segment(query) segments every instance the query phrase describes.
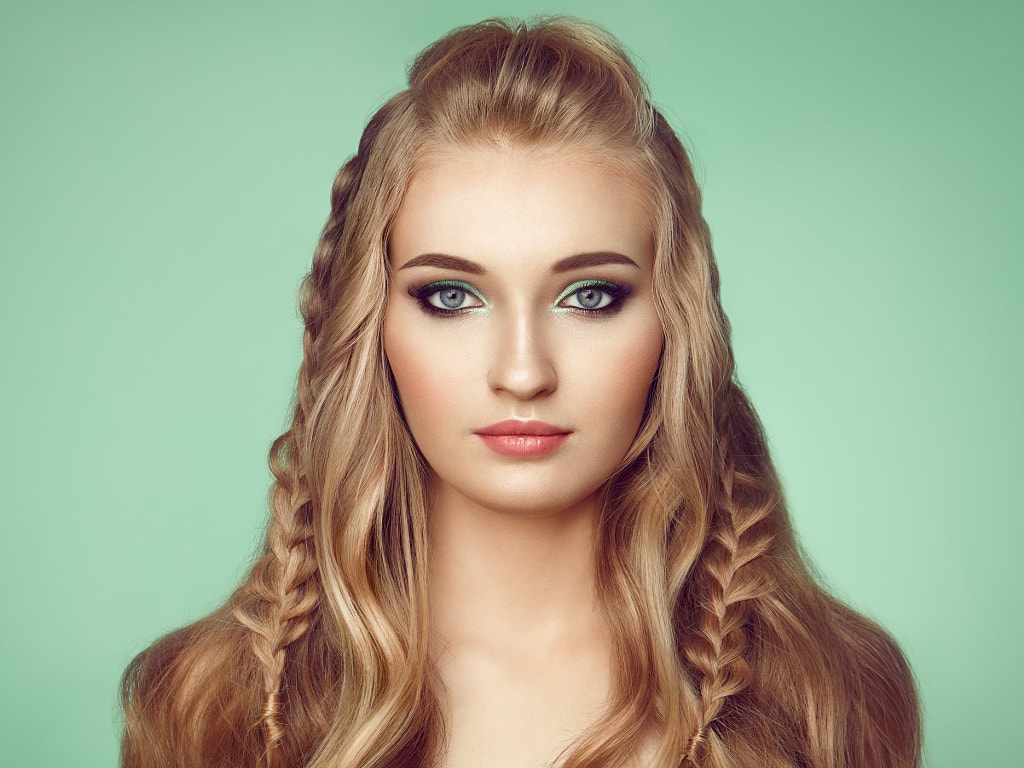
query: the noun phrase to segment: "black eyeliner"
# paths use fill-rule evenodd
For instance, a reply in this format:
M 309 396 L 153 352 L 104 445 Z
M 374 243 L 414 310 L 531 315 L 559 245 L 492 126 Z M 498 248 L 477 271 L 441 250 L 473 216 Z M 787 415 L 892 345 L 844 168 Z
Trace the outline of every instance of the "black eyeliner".
M 613 315 L 621 311 L 624 303 L 634 291 L 634 287 L 627 283 L 621 283 L 600 279 L 586 279 L 575 281 L 565 288 L 556 300 L 554 309 L 590 317 L 601 317 Z M 574 294 L 588 288 L 595 288 L 608 294 L 612 299 L 611 303 L 603 307 L 591 309 L 581 307 L 559 306 L 562 302 Z
M 408 287 L 408 294 L 417 301 L 423 311 L 435 317 L 448 317 L 459 316 L 471 310 L 482 309 L 486 307 L 486 303 L 475 287 L 465 281 L 457 280 L 435 280 L 420 284 L 413 284 Z M 474 297 L 485 305 L 480 307 L 466 307 L 454 309 L 442 309 L 429 302 L 428 298 L 447 287 L 452 287 L 462 291 Z

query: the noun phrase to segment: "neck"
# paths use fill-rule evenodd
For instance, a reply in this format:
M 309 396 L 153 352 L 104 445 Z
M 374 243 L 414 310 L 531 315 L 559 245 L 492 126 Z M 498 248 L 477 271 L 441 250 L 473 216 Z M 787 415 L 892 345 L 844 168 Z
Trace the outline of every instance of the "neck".
M 431 626 L 435 639 L 449 652 L 467 646 L 502 652 L 511 651 L 544 654 L 577 642 L 582 634 L 591 638 L 605 634 L 596 599 L 594 556 L 598 500 L 592 496 L 561 512 L 535 517 L 488 510 L 457 494 L 441 490 L 435 494 L 431 510 L 429 584 Z

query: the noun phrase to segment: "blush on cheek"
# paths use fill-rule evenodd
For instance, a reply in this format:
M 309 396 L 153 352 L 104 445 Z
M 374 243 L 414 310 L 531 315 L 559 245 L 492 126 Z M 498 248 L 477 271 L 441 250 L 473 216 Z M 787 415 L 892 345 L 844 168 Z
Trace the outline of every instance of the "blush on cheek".
M 412 334 L 394 334 L 386 325 L 384 339 L 386 354 L 406 421 L 415 438 L 425 430 L 435 431 L 434 423 L 444 420 L 445 405 L 452 399 L 452 374 L 445 365 L 446 357 L 437 353 L 433 346 Z
M 662 338 L 660 324 L 656 334 L 652 334 L 645 340 L 638 339 L 637 343 L 621 361 L 622 369 L 625 374 L 618 380 L 617 395 L 622 403 L 631 403 L 631 420 L 635 420 L 635 428 L 639 428 L 660 361 Z
M 385 320 L 383 338 L 385 355 L 392 373 L 397 390 L 397 394 L 404 407 L 410 398 L 417 400 L 416 382 L 421 380 L 423 371 L 420 370 L 420 363 L 415 352 L 415 345 L 411 344 L 407 334 L 396 333 L 395 323 Z
M 649 324 L 633 337 L 632 341 L 615 359 L 616 367 L 623 373 L 618 379 L 629 392 L 641 388 L 646 392 L 652 382 L 660 361 L 664 335 L 659 321 Z

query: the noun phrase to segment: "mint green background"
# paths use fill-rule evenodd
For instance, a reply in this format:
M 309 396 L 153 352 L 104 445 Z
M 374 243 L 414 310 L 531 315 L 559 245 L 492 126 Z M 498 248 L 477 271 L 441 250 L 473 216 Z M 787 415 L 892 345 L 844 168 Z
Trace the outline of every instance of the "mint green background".
M 3 407 L 0 665 L 0 739 L 4 766 L 109 766 L 116 760 L 115 690 L 125 662 L 161 633 L 201 615 L 222 600 L 245 567 L 265 514 L 265 451 L 284 425 L 300 349 L 294 294 L 327 214 L 330 183 L 373 110 L 402 85 L 405 64 L 419 49 L 451 27 L 492 15 L 566 11 L 602 22 L 640 55 L 659 104 L 693 147 L 716 243 L 742 377 L 765 421 L 804 545 L 836 592 L 892 629 L 919 675 L 932 766 L 1018 766 L 1021 753 L 1021 501 L 1021 258 L 1019 210 L 1024 199 L 1022 5 L 1017 3 L 634 2 L 356 3 L 4 3 L 0 18 L 0 308 Z

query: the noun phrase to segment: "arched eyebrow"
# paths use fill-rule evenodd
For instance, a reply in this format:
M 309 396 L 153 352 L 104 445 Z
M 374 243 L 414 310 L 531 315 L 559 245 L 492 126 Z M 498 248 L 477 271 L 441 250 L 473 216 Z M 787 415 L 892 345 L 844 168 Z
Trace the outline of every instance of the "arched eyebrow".
M 414 257 L 400 267 L 399 271 L 409 268 L 427 266 L 479 275 L 486 274 L 486 269 L 478 263 L 458 257 L 437 253 L 427 253 Z
M 551 272 L 562 273 L 584 268 L 612 264 L 622 264 L 640 269 L 639 265 L 632 259 L 622 254 L 614 252 L 592 252 L 576 254 L 562 259 L 554 263 Z M 437 253 L 427 253 L 414 257 L 400 267 L 399 271 L 409 268 L 426 266 L 480 275 L 486 274 L 487 270 L 481 264 L 459 257 Z
M 592 252 L 572 255 L 556 262 L 552 267 L 552 272 L 561 273 L 583 268 L 612 264 L 622 264 L 640 269 L 639 265 L 632 259 L 622 254 L 614 252 Z

